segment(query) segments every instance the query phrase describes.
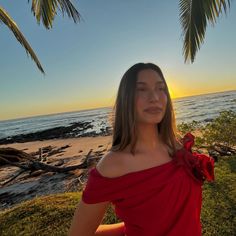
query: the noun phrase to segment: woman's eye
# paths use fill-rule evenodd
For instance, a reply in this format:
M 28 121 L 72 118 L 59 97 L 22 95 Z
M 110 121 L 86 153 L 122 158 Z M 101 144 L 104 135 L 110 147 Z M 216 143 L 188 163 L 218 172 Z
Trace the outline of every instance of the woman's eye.
M 161 91 L 165 91 L 165 87 L 159 87 L 158 89 Z
M 144 88 L 137 88 L 138 91 L 146 91 L 146 89 Z

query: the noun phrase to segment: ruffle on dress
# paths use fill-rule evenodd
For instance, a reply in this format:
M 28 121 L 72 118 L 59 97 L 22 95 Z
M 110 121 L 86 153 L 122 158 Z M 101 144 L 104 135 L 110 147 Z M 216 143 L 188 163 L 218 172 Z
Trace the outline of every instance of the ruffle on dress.
M 183 138 L 183 142 L 184 148 L 183 148 L 179 150 L 175 153 L 174 158 L 176 158 L 177 165 L 181 165 L 185 166 L 186 171 L 197 181 L 202 184 L 206 179 L 209 183 L 215 180 L 214 171 L 214 159 L 211 157 L 204 154 L 200 154 L 196 152 L 192 152 L 192 148 L 194 144 L 194 142 L 195 136 L 190 133 L 187 133 Z

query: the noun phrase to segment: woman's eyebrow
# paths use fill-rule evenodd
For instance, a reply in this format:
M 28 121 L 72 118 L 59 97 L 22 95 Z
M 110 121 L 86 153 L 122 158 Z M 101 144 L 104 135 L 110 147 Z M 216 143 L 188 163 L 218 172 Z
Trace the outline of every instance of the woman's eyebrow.
M 148 84 L 145 82 L 137 82 L 137 84 L 144 85 Z M 164 81 L 157 81 L 156 84 L 164 84 Z

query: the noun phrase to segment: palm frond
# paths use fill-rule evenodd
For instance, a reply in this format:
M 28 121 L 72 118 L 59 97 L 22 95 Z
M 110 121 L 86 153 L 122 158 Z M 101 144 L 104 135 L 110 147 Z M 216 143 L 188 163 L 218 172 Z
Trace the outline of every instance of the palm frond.
M 42 20 L 43 25 L 48 29 L 52 28 L 53 21 L 58 10 L 62 11 L 63 17 L 65 13 L 66 13 L 69 18 L 72 18 L 75 23 L 79 22 L 81 17 L 79 13 L 70 0 L 32 0 L 32 3 L 31 10 L 36 18 L 37 21 L 39 25 L 41 20 Z M 29 3 L 30 0 L 28 0 Z
M 179 2 L 180 16 L 180 20 L 182 28 L 183 42 L 183 51 L 185 62 L 189 61 L 193 62 L 195 58 L 197 52 L 200 48 L 201 45 L 204 41 L 207 24 L 210 22 L 213 26 L 215 24 L 217 19 L 222 12 L 223 11 L 226 13 L 230 6 L 230 0 L 180 0 Z
M 30 55 L 32 59 L 36 64 L 39 70 L 44 74 L 46 74 L 45 73 L 41 64 L 33 50 L 30 45 L 27 41 L 24 36 L 19 29 L 17 25 L 7 12 L 1 7 L 0 8 L 0 22 L 2 22 L 11 30 L 15 37 L 25 49 L 28 56 L 29 55 Z

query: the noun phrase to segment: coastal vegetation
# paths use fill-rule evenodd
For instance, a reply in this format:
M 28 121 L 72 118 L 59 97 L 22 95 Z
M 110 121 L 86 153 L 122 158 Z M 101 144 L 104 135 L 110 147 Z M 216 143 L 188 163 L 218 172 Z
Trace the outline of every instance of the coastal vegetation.
M 193 120 L 192 122 L 186 123 L 183 122 L 177 126 L 178 131 L 182 134 L 184 134 L 188 132 L 192 132 L 195 136 L 195 147 L 198 149 L 206 149 L 208 153 L 217 159 L 218 156 L 236 154 L 236 112 L 229 110 L 225 110 L 220 112 L 220 114 L 215 118 L 204 124 L 200 122 Z

